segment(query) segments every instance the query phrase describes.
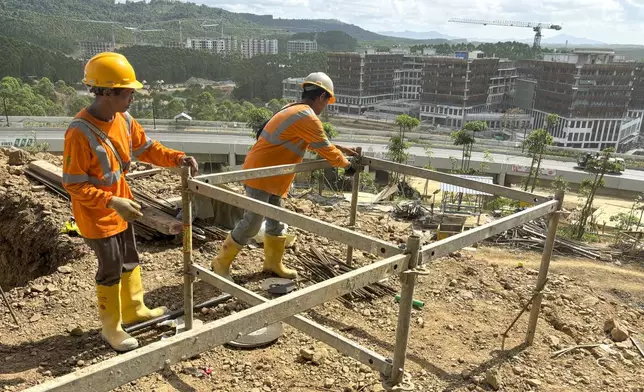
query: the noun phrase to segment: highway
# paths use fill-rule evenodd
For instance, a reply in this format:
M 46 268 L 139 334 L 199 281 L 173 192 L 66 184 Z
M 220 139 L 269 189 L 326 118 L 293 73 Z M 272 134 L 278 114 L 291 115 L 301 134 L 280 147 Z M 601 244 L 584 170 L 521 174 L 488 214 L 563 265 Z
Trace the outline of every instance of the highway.
M 255 142 L 252 138 L 243 135 L 223 134 L 217 134 L 202 132 L 166 132 L 146 131 L 149 137 L 167 144 L 175 148 L 182 148 L 191 153 L 222 153 L 219 147 L 216 152 L 214 146 L 226 147 L 226 151 L 244 151 Z M 494 172 L 513 172 L 513 166 L 530 167 L 531 161 L 529 157 L 498 153 L 492 153 Z M 551 159 L 544 159 L 541 166 L 545 171 L 554 170 L 558 174 L 575 173 L 584 177 L 588 174 L 575 168 L 576 164 L 572 162 L 559 161 Z M 61 152 L 59 150 L 64 138 L 64 129 L 39 129 L 38 136 L 39 141 L 50 143 L 53 152 Z M 341 136 L 336 140 L 339 144 L 361 146 L 366 153 L 386 154 L 386 144 L 370 142 L 363 140 L 358 141 L 344 140 Z M 432 165 L 444 169 L 443 165 L 436 166 L 435 161 L 449 161 L 451 156 L 460 160 L 461 151 L 457 149 L 432 148 Z M 16 138 L 33 136 L 29 130 L 0 129 L 0 141 L 12 140 Z M 606 175 L 616 179 L 625 180 L 644 181 L 644 171 L 627 169 L 621 175 Z M 412 146 L 409 151 L 412 163 L 419 164 L 427 160 L 424 148 L 417 146 Z M 474 151 L 471 158 L 472 163 L 485 161 L 483 153 Z M 200 146 L 199 151 L 190 151 L 191 146 Z

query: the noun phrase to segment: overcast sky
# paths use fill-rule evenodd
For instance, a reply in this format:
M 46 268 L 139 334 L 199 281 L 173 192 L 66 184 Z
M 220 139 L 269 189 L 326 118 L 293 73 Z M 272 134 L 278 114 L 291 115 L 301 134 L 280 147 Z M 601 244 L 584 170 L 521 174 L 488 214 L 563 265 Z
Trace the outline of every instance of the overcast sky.
M 531 39 L 533 35 L 531 29 L 457 24 L 446 22 L 450 18 L 496 19 L 563 24 L 563 30 L 559 32 L 551 30 L 543 31 L 544 39 L 562 33 L 609 43 L 644 44 L 644 0 L 430 0 L 191 0 L 195 2 L 218 7 L 231 11 L 261 14 L 271 14 L 275 17 L 290 18 L 336 19 L 359 26 L 370 31 L 436 31 L 453 36 L 474 39 Z

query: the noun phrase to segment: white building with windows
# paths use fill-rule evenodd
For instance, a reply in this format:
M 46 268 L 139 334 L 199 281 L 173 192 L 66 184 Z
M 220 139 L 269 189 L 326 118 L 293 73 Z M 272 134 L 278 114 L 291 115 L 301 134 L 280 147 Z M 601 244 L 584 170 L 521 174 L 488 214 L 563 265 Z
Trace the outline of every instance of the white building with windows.
M 317 52 L 318 48 L 318 45 L 316 41 L 306 40 L 291 40 L 287 42 L 287 53 L 308 53 Z

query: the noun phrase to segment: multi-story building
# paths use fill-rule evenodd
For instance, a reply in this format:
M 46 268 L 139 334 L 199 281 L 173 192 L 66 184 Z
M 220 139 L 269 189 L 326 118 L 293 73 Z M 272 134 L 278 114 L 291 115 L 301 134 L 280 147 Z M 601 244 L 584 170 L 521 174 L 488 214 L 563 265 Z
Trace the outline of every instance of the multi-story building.
M 401 68 L 395 71 L 395 79 L 398 83 L 397 94 L 397 99 L 420 101 L 422 90 L 423 70 L 425 62 L 430 57 L 418 55 L 410 55 L 404 56 L 402 66 Z
M 240 49 L 241 53 L 244 58 L 251 58 L 257 55 L 266 54 L 264 55 L 277 54 L 278 52 L 278 43 L 277 39 L 244 39 L 240 41 Z
M 516 81 L 518 77 L 517 69 L 513 61 L 504 59 L 499 61 L 497 71 L 497 73 L 490 78 L 489 89 L 487 103 L 487 110 L 491 112 L 497 112 L 506 109 L 511 101 L 516 87 Z
M 230 53 L 239 50 L 238 42 L 236 38 L 232 37 L 225 37 L 223 38 L 214 39 L 202 38 L 188 38 L 186 42 L 186 48 L 197 50 L 201 50 L 208 51 L 216 53 Z
M 295 102 L 301 100 L 302 89 L 301 85 L 305 79 L 304 77 L 297 77 L 293 78 L 287 78 L 282 81 L 283 89 L 282 98 L 290 102 Z
M 275 39 L 238 39 L 234 37 L 224 37 L 219 39 L 199 38 L 188 38 L 186 42 L 186 47 L 192 49 L 209 51 L 215 53 L 220 53 L 225 54 L 239 51 L 244 58 L 250 58 L 262 54 L 278 54 L 278 41 Z
M 305 40 L 291 40 L 287 42 L 287 53 L 306 53 L 317 52 L 318 46 L 317 41 Z
M 401 68 L 403 61 L 403 54 L 390 54 L 363 52 L 361 53 L 329 53 L 328 60 L 328 74 L 334 82 L 336 97 L 336 103 L 328 107 L 330 111 L 360 114 L 375 107 L 380 102 L 397 99 L 399 84 L 396 79 L 396 70 Z
M 87 60 L 99 53 L 106 52 L 113 52 L 115 49 L 115 44 L 111 42 L 103 42 L 83 41 L 79 41 L 80 51 L 80 56 L 82 60 Z
M 426 60 L 423 70 L 423 80 L 420 117 L 434 124 L 457 128 L 461 128 L 468 114 L 488 112 L 488 97 L 490 93 L 490 80 L 499 73 L 499 59 L 467 59 L 448 57 L 431 57 Z
M 560 120 L 555 129 L 550 130 L 556 145 L 580 148 L 602 150 L 608 147 L 616 148 L 636 140 L 638 136 L 642 118 L 630 117 L 636 111 L 635 107 L 641 106 L 644 102 L 638 94 L 644 91 L 639 91 L 635 96 L 637 103 L 634 107 L 630 100 L 637 72 L 635 63 L 611 63 L 610 55 L 603 50 L 594 57 L 589 49 L 564 55 L 547 57 L 555 61 L 525 60 L 519 62 L 519 75 L 523 79 L 516 91 L 517 97 L 522 96 L 521 100 L 526 101 L 532 96 L 534 100 L 532 112 L 535 128 L 546 128 L 545 119 L 549 113 L 559 114 Z M 629 112 L 629 103 L 632 108 Z

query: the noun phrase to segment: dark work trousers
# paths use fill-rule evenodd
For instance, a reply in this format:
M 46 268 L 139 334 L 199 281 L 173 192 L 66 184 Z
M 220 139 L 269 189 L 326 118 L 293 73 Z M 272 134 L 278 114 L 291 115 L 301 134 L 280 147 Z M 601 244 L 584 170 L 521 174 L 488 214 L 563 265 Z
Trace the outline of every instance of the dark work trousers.
M 110 286 L 117 284 L 120 282 L 122 272 L 129 272 L 135 269 L 139 262 L 139 258 L 136 246 L 134 230 L 132 225 L 128 223 L 128 228 L 124 231 L 115 235 L 106 238 L 98 239 L 89 239 L 85 238 L 85 241 L 95 253 L 98 259 L 98 270 L 95 279 L 97 285 Z

